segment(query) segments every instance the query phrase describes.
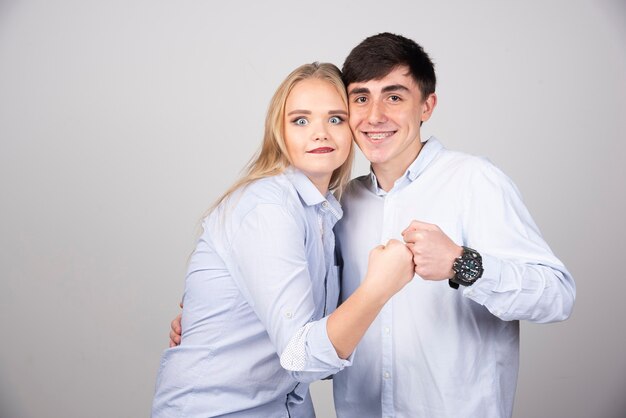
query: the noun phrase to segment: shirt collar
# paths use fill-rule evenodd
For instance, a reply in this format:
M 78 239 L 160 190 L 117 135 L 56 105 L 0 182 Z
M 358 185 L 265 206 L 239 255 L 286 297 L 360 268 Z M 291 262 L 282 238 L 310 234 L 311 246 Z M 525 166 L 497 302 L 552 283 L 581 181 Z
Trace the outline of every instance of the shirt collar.
M 396 180 L 393 188 L 403 183 L 412 183 L 426 168 L 434 159 L 441 149 L 443 149 L 443 145 L 433 135 L 424 142 L 421 150 L 416 158 L 407 169 L 403 176 Z M 378 186 L 378 182 L 373 170 L 370 165 L 370 179 L 373 190 L 378 195 L 386 195 L 387 193 Z
M 339 203 L 331 192 L 329 191 L 325 197 L 320 192 L 306 175 L 292 166 L 290 166 L 283 172 L 295 188 L 301 199 L 307 206 L 322 205 L 323 209 L 327 209 L 339 219 L 342 217 L 342 210 Z M 323 203 L 328 201 L 328 206 Z

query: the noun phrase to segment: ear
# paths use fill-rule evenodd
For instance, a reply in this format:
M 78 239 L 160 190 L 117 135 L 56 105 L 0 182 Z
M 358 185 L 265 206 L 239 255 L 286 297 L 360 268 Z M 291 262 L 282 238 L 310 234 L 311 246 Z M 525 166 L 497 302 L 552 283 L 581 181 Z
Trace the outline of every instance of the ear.
M 437 102 L 437 97 L 435 93 L 431 93 L 422 104 L 422 109 L 421 122 L 425 122 L 425 121 L 429 120 L 436 106 Z

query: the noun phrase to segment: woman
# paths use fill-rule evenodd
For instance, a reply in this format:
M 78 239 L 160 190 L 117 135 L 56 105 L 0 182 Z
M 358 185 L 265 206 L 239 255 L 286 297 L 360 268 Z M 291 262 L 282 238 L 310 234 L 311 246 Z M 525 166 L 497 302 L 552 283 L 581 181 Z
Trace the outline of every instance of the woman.
M 204 222 L 204 231 L 191 258 L 185 287 L 181 345 L 166 351 L 162 358 L 153 406 L 153 417 L 313 417 L 314 413 L 308 392 L 308 383 L 334 374 L 350 364 L 353 350 L 386 301 L 412 279 L 414 269 L 411 252 L 401 242 L 393 241 L 372 251 L 367 275 L 360 288 L 336 310 L 339 293 L 338 264 L 334 247 L 333 227 L 343 213 L 331 190 L 339 192 L 349 178 L 352 158 L 352 137 L 347 121 L 348 110 L 346 93 L 338 70 L 334 65 L 314 63 L 302 66 L 293 71 L 279 87 L 272 100 L 267 114 L 264 139 L 260 153 L 250 164 L 246 175 L 228 190 Z

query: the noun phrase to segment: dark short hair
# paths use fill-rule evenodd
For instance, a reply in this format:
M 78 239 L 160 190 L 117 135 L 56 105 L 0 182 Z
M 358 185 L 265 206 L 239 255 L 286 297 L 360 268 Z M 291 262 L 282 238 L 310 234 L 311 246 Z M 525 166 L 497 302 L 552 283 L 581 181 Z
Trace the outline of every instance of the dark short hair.
M 342 68 L 343 80 L 346 86 L 352 83 L 363 82 L 381 79 L 399 66 L 407 66 L 411 75 L 420 89 L 423 99 L 435 92 L 436 80 L 434 65 L 429 56 L 418 43 L 403 36 L 389 33 L 381 33 L 365 39 L 351 51 L 344 63 Z

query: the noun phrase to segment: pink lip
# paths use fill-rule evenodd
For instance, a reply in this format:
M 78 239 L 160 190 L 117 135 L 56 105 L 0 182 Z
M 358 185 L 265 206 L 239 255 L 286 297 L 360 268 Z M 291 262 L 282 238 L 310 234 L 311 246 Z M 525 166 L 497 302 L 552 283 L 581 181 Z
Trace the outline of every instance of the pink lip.
M 321 147 L 317 148 L 306 152 L 309 153 L 320 154 L 333 152 L 334 150 L 333 148 L 327 147 Z

